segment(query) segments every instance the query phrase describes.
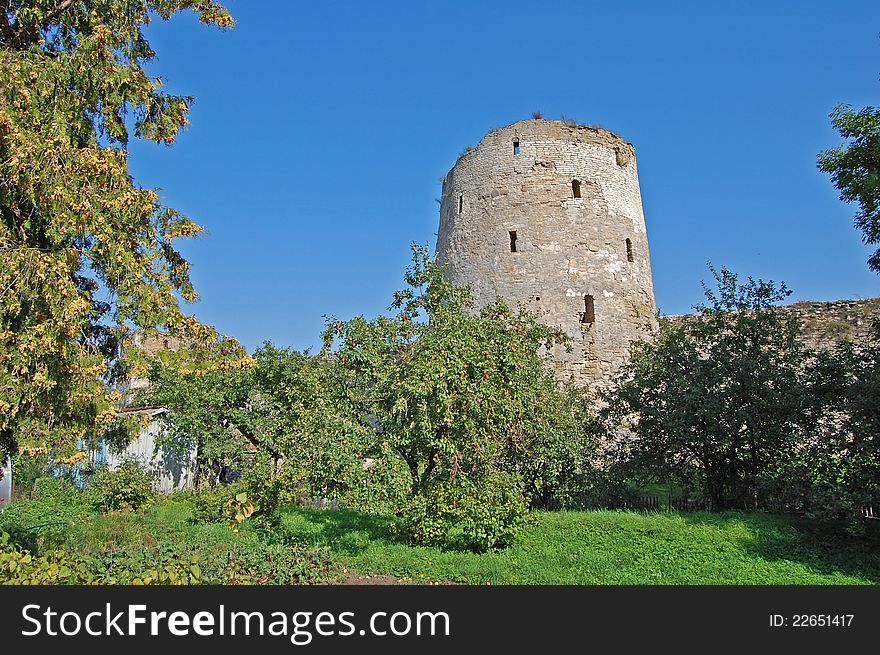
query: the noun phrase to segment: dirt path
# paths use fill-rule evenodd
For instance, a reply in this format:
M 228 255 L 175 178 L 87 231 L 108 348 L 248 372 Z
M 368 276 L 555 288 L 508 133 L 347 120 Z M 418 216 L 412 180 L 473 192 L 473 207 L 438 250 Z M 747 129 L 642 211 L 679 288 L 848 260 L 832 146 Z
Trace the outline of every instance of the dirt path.
M 390 575 L 364 575 L 351 572 L 345 574 L 345 579 L 338 584 L 347 585 L 455 585 L 460 583 L 449 581 L 428 581 L 420 582 L 408 577 L 401 577 Z

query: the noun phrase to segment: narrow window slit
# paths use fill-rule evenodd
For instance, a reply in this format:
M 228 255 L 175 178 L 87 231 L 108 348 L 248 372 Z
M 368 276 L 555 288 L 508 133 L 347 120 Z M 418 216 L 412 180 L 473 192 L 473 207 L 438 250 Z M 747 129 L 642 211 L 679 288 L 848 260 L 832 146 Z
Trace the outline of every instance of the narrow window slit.
M 579 180 L 572 180 L 572 192 L 574 198 L 582 198 L 581 191 L 581 184 Z
M 463 195 L 459 195 L 458 213 L 460 214 L 462 213 L 463 207 Z
M 595 314 L 594 299 L 592 295 L 584 295 L 584 311 L 581 317 L 581 324 L 590 324 L 595 322 Z
M 632 242 L 628 237 L 625 242 L 626 244 L 626 253 L 628 262 L 633 262 L 634 260 L 633 253 Z
M 513 142 L 513 154 L 515 155 L 519 155 L 520 153 L 520 143 L 519 139 L 514 139 Z
M 509 231 L 510 247 L 510 252 L 517 252 L 517 231 Z

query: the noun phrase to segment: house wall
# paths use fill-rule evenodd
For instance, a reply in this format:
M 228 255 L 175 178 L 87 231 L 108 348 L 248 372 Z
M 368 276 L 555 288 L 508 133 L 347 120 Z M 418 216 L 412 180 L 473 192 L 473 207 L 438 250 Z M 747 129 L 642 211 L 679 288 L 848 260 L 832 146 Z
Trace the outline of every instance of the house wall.
M 0 480 L 0 508 L 4 507 L 10 502 L 12 495 L 12 487 L 13 479 L 11 459 L 7 459 L 6 463 L 2 464 L 2 470 L 3 476 Z
M 195 487 L 196 455 L 195 449 L 183 453 L 163 447 L 156 449 L 157 440 L 161 437 L 164 427 L 160 417 L 156 417 L 149 425 L 141 430 L 139 436 L 122 452 L 107 451 L 107 466 L 112 471 L 128 458 L 135 458 L 149 469 L 154 476 L 153 489 L 159 493 L 169 493 Z

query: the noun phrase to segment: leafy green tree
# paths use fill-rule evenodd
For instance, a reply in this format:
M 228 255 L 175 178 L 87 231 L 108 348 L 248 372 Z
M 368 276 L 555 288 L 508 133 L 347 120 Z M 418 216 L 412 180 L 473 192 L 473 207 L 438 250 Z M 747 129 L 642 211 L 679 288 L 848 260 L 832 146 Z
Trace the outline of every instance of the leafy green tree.
M 759 482 L 778 467 L 803 430 L 809 414 L 804 373 L 806 357 L 797 322 L 775 310 L 773 306 L 790 293 L 785 286 L 751 279 L 740 285 L 736 275 L 724 268 L 712 271 L 717 283 L 717 291 L 704 287 L 709 304 L 697 305 L 698 316 L 680 322 L 665 321 L 654 341 L 635 343 L 630 362 L 622 369 L 615 392 L 610 396 L 610 415 L 618 421 L 628 419 L 634 437 L 624 440 L 624 452 L 619 455 L 635 469 L 673 478 L 686 488 L 699 484 L 717 509 L 755 506 Z
M 430 258 L 427 249 L 413 245 L 413 262 L 405 274 L 406 289 L 396 292 L 392 308 L 399 312 L 393 317 L 381 316 L 371 322 L 360 316 L 346 322 L 330 319 L 324 335 L 326 354 L 337 345 L 334 355 L 345 367 L 346 378 L 343 383 L 374 418 L 379 430 L 408 468 L 413 495 L 429 486 L 434 475 L 461 470 L 471 473 L 499 462 L 508 446 L 515 448 L 524 441 L 523 425 L 554 387 L 538 349 L 565 341 L 561 332 L 539 323 L 534 315 L 523 312 L 516 314 L 500 301 L 485 307 L 478 313 L 472 312 L 468 289 L 455 287 Z
M 122 369 L 113 367 L 134 327 L 159 328 L 208 342 L 217 338 L 215 332 L 182 312 L 179 301 L 196 299 L 185 260 L 174 247 L 175 238 L 197 235 L 202 229 L 188 218 L 161 203 L 155 191 L 136 185 L 128 170 L 128 146 L 131 136 L 170 145 L 185 125 L 192 98 L 166 93 L 162 79 L 149 77 L 144 67 L 156 57 L 142 30 L 154 18 L 166 19 L 181 10 L 193 10 L 202 22 L 227 27 L 233 23 L 229 13 L 214 0 L 3 0 L 0 4 L 0 348 L 0 451 L 13 452 L 17 446 L 52 449 L 60 456 L 70 456 L 81 439 L 119 429 L 107 383 Z
M 866 507 L 880 508 L 880 361 L 880 322 L 877 322 L 869 339 L 862 343 L 843 341 L 828 350 L 819 353 L 809 369 L 812 410 L 816 418 L 816 426 L 786 459 L 777 476 L 771 480 L 770 489 L 788 505 L 805 512 L 813 518 L 829 522 L 843 521 L 851 533 L 865 530 L 861 510 Z
M 341 363 L 339 387 L 346 389 L 364 414 L 372 416 L 381 443 L 398 457 L 408 473 L 411 504 L 402 510 L 413 536 L 424 542 L 442 541 L 452 525 L 494 526 L 490 533 L 469 530 L 466 542 L 482 549 L 505 542 L 516 531 L 508 529 L 522 515 L 524 494 L 535 500 L 547 499 L 584 460 L 573 402 L 560 392 L 546 365 L 545 357 L 554 344 L 567 341 L 560 330 L 541 324 L 534 315 L 524 311 L 516 313 L 500 301 L 474 312 L 468 289 L 454 286 L 424 248 L 413 245 L 413 261 L 405 274 L 406 289 L 396 292 L 392 307 L 396 314 L 368 320 L 360 316 L 345 322 L 330 318 L 324 335 L 326 355 Z M 488 522 L 474 521 L 475 509 L 489 502 L 491 488 L 502 490 L 491 502 L 504 503 Z M 571 455 L 573 464 L 562 461 Z
M 858 202 L 859 210 L 855 216 L 855 226 L 862 232 L 864 243 L 872 245 L 880 244 L 880 109 L 869 106 L 855 111 L 849 105 L 838 105 L 831 114 L 832 123 L 847 143 L 825 151 L 818 156 L 818 168 L 824 172 L 830 174 L 835 185 L 841 192 L 840 198 L 847 202 Z M 880 274 L 880 248 L 868 258 L 868 267 Z
M 387 474 L 380 462 L 381 458 L 369 423 L 337 385 L 332 370 L 337 363 L 299 352 L 275 347 L 268 343 L 255 352 L 248 366 L 184 366 L 181 361 L 181 353 L 167 354 L 153 362 L 148 400 L 169 410 L 165 417 L 167 432 L 162 445 L 183 450 L 197 449 L 201 481 L 214 484 L 224 463 L 253 477 L 251 490 L 262 502 L 264 510 L 279 499 L 268 497 L 274 494 L 291 499 L 297 496 L 326 496 L 350 498 L 365 479 Z M 367 471 L 363 465 L 368 458 L 374 460 L 374 467 Z

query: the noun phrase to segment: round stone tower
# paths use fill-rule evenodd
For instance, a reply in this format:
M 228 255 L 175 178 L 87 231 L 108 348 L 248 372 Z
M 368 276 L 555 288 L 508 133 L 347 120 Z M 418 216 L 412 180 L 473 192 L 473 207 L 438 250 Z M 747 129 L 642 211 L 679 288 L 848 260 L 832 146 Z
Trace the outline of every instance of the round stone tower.
M 440 264 L 445 264 L 448 277 L 457 284 L 470 286 L 477 307 L 500 297 L 513 307 L 523 307 L 537 312 L 545 323 L 561 327 L 572 339 L 572 353 L 558 346 L 553 354 L 558 378 L 603 387 L 628 356 L 630 342 L 656 330 L 656 311 L 646 233 L 634 149 L 615 134 L 603 129 L 543 119 L 522 121 L 490 131 L 477 146 L 463 153 L 444 179 L 436 253 Z

